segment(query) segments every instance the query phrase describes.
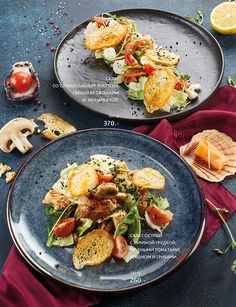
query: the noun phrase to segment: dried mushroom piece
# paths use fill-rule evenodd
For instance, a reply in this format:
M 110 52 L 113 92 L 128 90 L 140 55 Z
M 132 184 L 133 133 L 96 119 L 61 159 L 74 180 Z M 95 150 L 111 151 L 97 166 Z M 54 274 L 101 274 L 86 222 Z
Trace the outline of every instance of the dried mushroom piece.
M 41 133 L 44 137 L 50 140 L 53 140 L 58 138 L 62 136 L 76 131 L 77 129 L 72 125 L 64 120 L 58 116 L 51 113 L 47 113 L 40 115 L 37 120 L 43 121 L 45 125 L 45 129 Z
M 31 143 L 27 140 L 27 136 L 33 134 L 37 126 L 34 122 L 28 119 L 24 118 L 15 118 L 7 123 L 0 131 L 0 149 L 5 152 L 7 153 L 11 152 L 14 148 L 16 148 L 23 154 L 33 147 Z
M 192 168 L 196 173 L 200 177 L 208 181 L 213 182 L 219 182 L 223 180 L 226 176 L 233 175 L 236 171 L 236 143 L 230 137 L 223 133 L 213 129 L 214 130 L 205 130 L 193 136 L 190 142 L 185 145 L 180 147 L 180 154 Z
M 11 167 L 2 163 L 0 163 L 0 178 L 1 178 L 3 174 L 4 174 L 10 170 L 11 170 Z

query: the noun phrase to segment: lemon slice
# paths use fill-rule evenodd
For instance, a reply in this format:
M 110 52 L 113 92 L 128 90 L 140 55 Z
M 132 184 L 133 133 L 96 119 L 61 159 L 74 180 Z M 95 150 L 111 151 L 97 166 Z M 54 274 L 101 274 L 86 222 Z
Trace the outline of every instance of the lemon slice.
M 215 7 L 211 13 L 210 18 L 212 28 L 216 31 L 222 34 L 232 34 L 236 33 L 236 2 L 223 2 Z

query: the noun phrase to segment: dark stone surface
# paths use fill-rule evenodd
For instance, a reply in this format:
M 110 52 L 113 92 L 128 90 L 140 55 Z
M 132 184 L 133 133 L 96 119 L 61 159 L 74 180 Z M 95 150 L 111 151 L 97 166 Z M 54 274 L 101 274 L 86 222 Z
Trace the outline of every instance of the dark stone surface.
M 20 116 L 34 118 L 44 112 L 52 112 L 71 122 L 79 129 L 91 127 L 103 127 L 105 119 L 82 108 L 68 98 L 61 89 L 56 89 L 52 87 L 56 80 L 53 70 L 53 53 L 50 49 L 56 47 L 60 40 L 70 29 L 89 17 L 104 11 L 136 7 L 147 7 L 167 10 L 182 15 L 189 14 L 193 15 L 198 10 L 204 11 L 205 17 L 204 26 L 212 32 L 222 46 L 225 57 L 225 73 L 221 84 L 226 84 L 226 76 L 231 75 L 236 79 L 235 69 L 236 59 L 236 36 L 223 36 L 215 33 L 210 29 L 209 15 L 213 7 L 221 1 L 217 0 L 201 1 L 148 0 L 150 1 L 133 0 L 109 1 L 111 0 L 77 1 L 72 0 L 64 1 L 11 1 L 1 0 L 0 5 L 0 40 L 1 44 L 0 53 L 0 83 L 3 84 L 3 79 L 8 73 L 13 63 L 20 60 L 31 60 L 39 74 L 41 84 L 40 97 L 41 105 L 37 106 L 32 102 L 11 103 L 6 98 L 2 87 L 0 94 L 0 127 L 11 119 Z M 228 239 L 222 227 L 206 246 L 199 249 L 182 269 L 167 281 L 137 293 L 112 298 L 107 305 L 120 306 L 195 306 L 235 306 L 236 295 L 235 286 L 236 277 L 230 270 L 231 263 L 236 257 L 233 252 L 218 258 L 212 251 L 215 247 L 226 246 Z M 1 244 L 0 259 L 0 266 L 2 267 L 12 243 L 7 227 L 5 211 L 6 203 L 6 197 L 9 186 L 0 178 L 0 240 Z M 24 156 L 16 152 L 5 154 L 0 152 L 0 161 L 10 164 L 16 171 L 31 153 Z M 34 146 L 33 151 L 47 142 L 40 137 L 33 136 L 31 140 Z M 228 188 L 236 195 L 236 178 L 224 181 Z M 236 216 L 234 214 L 229 223 L 236 234 Z M 131 129 L 134 125 L 120 122 L 118 127 Z M 57 25 L 61 27 L 55 29 Z

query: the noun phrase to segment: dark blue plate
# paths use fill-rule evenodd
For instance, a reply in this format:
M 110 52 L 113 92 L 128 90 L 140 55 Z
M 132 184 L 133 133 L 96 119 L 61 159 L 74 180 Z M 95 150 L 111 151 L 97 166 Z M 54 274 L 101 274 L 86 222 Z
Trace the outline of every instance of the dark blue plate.
M 146 136 L 128 131 L 115 129 L 93 129 L 78 132 L 64 137 L 50 143 L 38 151 L 23 165 L 13 183 L 8 196 L 7 215 L 9 228 L 13 239 L 18 249 L 27 261 L 36 269 L 57 281 L 83 290 L 107 292 L 127 291 L 142 287 L 153 282 L 159 282 L 178 269 L 196 248 L 202 235 L 205 222 L 205 209 L 202 192 L 193 173 L 181 158 L 166 146 Z M 91 154 L 107 154 L 116 159 L 123 159 L 127 161 L 131 170 L 144 167 L 151 167 L 160 171 L 166 178 L 166 187 L 163 195 L 168 198 L 171 210 L 174 214 L 174 219 L 160 238 L 157 232 L 149 228 L 144 230 L 139 244 L 140 254 L 138 258 L 131 260 L 128 264 L 123 261 L 116 262 L 113 258 L 102 264 L 94 267 L 87 267 L 79 271 L 75 270 L 72 263 L 72 248 L 47 248 L 45 244 L 47 237 L 47 219 L 42 202 L 45 194 L 59 177 L 60 170 L 65 168 L 68 162 L 75 161 L 79 164 L 85 162 Z

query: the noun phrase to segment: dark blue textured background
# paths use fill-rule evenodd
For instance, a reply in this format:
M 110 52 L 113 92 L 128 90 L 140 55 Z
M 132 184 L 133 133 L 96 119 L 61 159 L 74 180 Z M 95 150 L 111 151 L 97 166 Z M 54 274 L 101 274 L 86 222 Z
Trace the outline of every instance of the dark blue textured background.
M 204 26 L 213 33 L 221 45 L 225 56 L 225 72 L 222 85 L 226 83 L 226 77 L 231 74 L 236 80 L 236 36 L 222 36 L 215 33 L 211 30 L 209 22 L 209 15 L 213 7 L 221 1 L 217 0 L 202 1 L 175 0 L 151 0 L 147 1 L 137 0 L 129 0 L 111 1 L 107 0 L 77 1 L 72 0 L 62 1 L 52 0 L 48 1 L 24 0 L 0 0 L 0 81 L 3 85 L 3 79 L 8 73 L 12 64 L 20 60 L 28 60 L 32 61 L 39 75 L 41 83 L 40 97 L 41 105 L 37 106 L 32 102 L 11 103 L 6 98 L 3 89 L 0 90 L 0 127 L 11 119 L 18 116 L 35 117 L 44 112 L 53 112 L 74 124 L 78 129 L 92 127 L 104 127 L 104 118 L 83 109 L 71 100 L 59 89 L 55 89 L 51 86 L 57 82 L 53 70 L 53 52 L 50 48 L 55 48 L 66 32 L 84 20 L 103 11 L 137 7 L 148 7 L 171 11 L 180 15 L 195 14 L 197 10 L 202 10 L 205 16 Z M 109 301 L 108 305 L 119 306 L 201 306 L 235 306 L 236 296 L 236 277 L 230 270 L 231 263 L 236 257 L 236 253 L 230 253 L 221 257 L 214 256 L 212 249 L 223 246 L 227 243 L 227 237 L 222 227 L 205 247 L 198 250 L 191 258 L 185 266 L 170 279 L 161 284 L 133 294 L 119 296 Z M 9 186 L 0 179 L 0 266 L 2 267 L 12 243 L 7 227 L 5 211 L 6 203 L 6 196 Z M 17 170 L 30 154 L 23 156 L 16 152 L 5 154 L 0 151 L 0 161 L 9 164 Z M 40 137 L 34 136 L 31 140 L 34 146 L 33 151 L 47 142 Z M 236 195 L 235 179 L 225 180 L 225 184 Z M 236 234 L 236 217 L 234 214 L 229 223 Z M 133 125 L 120 122 L 116 127 L 132 129 Z M 61 32 L 57 30 L 56 26 L 60 26 Z

